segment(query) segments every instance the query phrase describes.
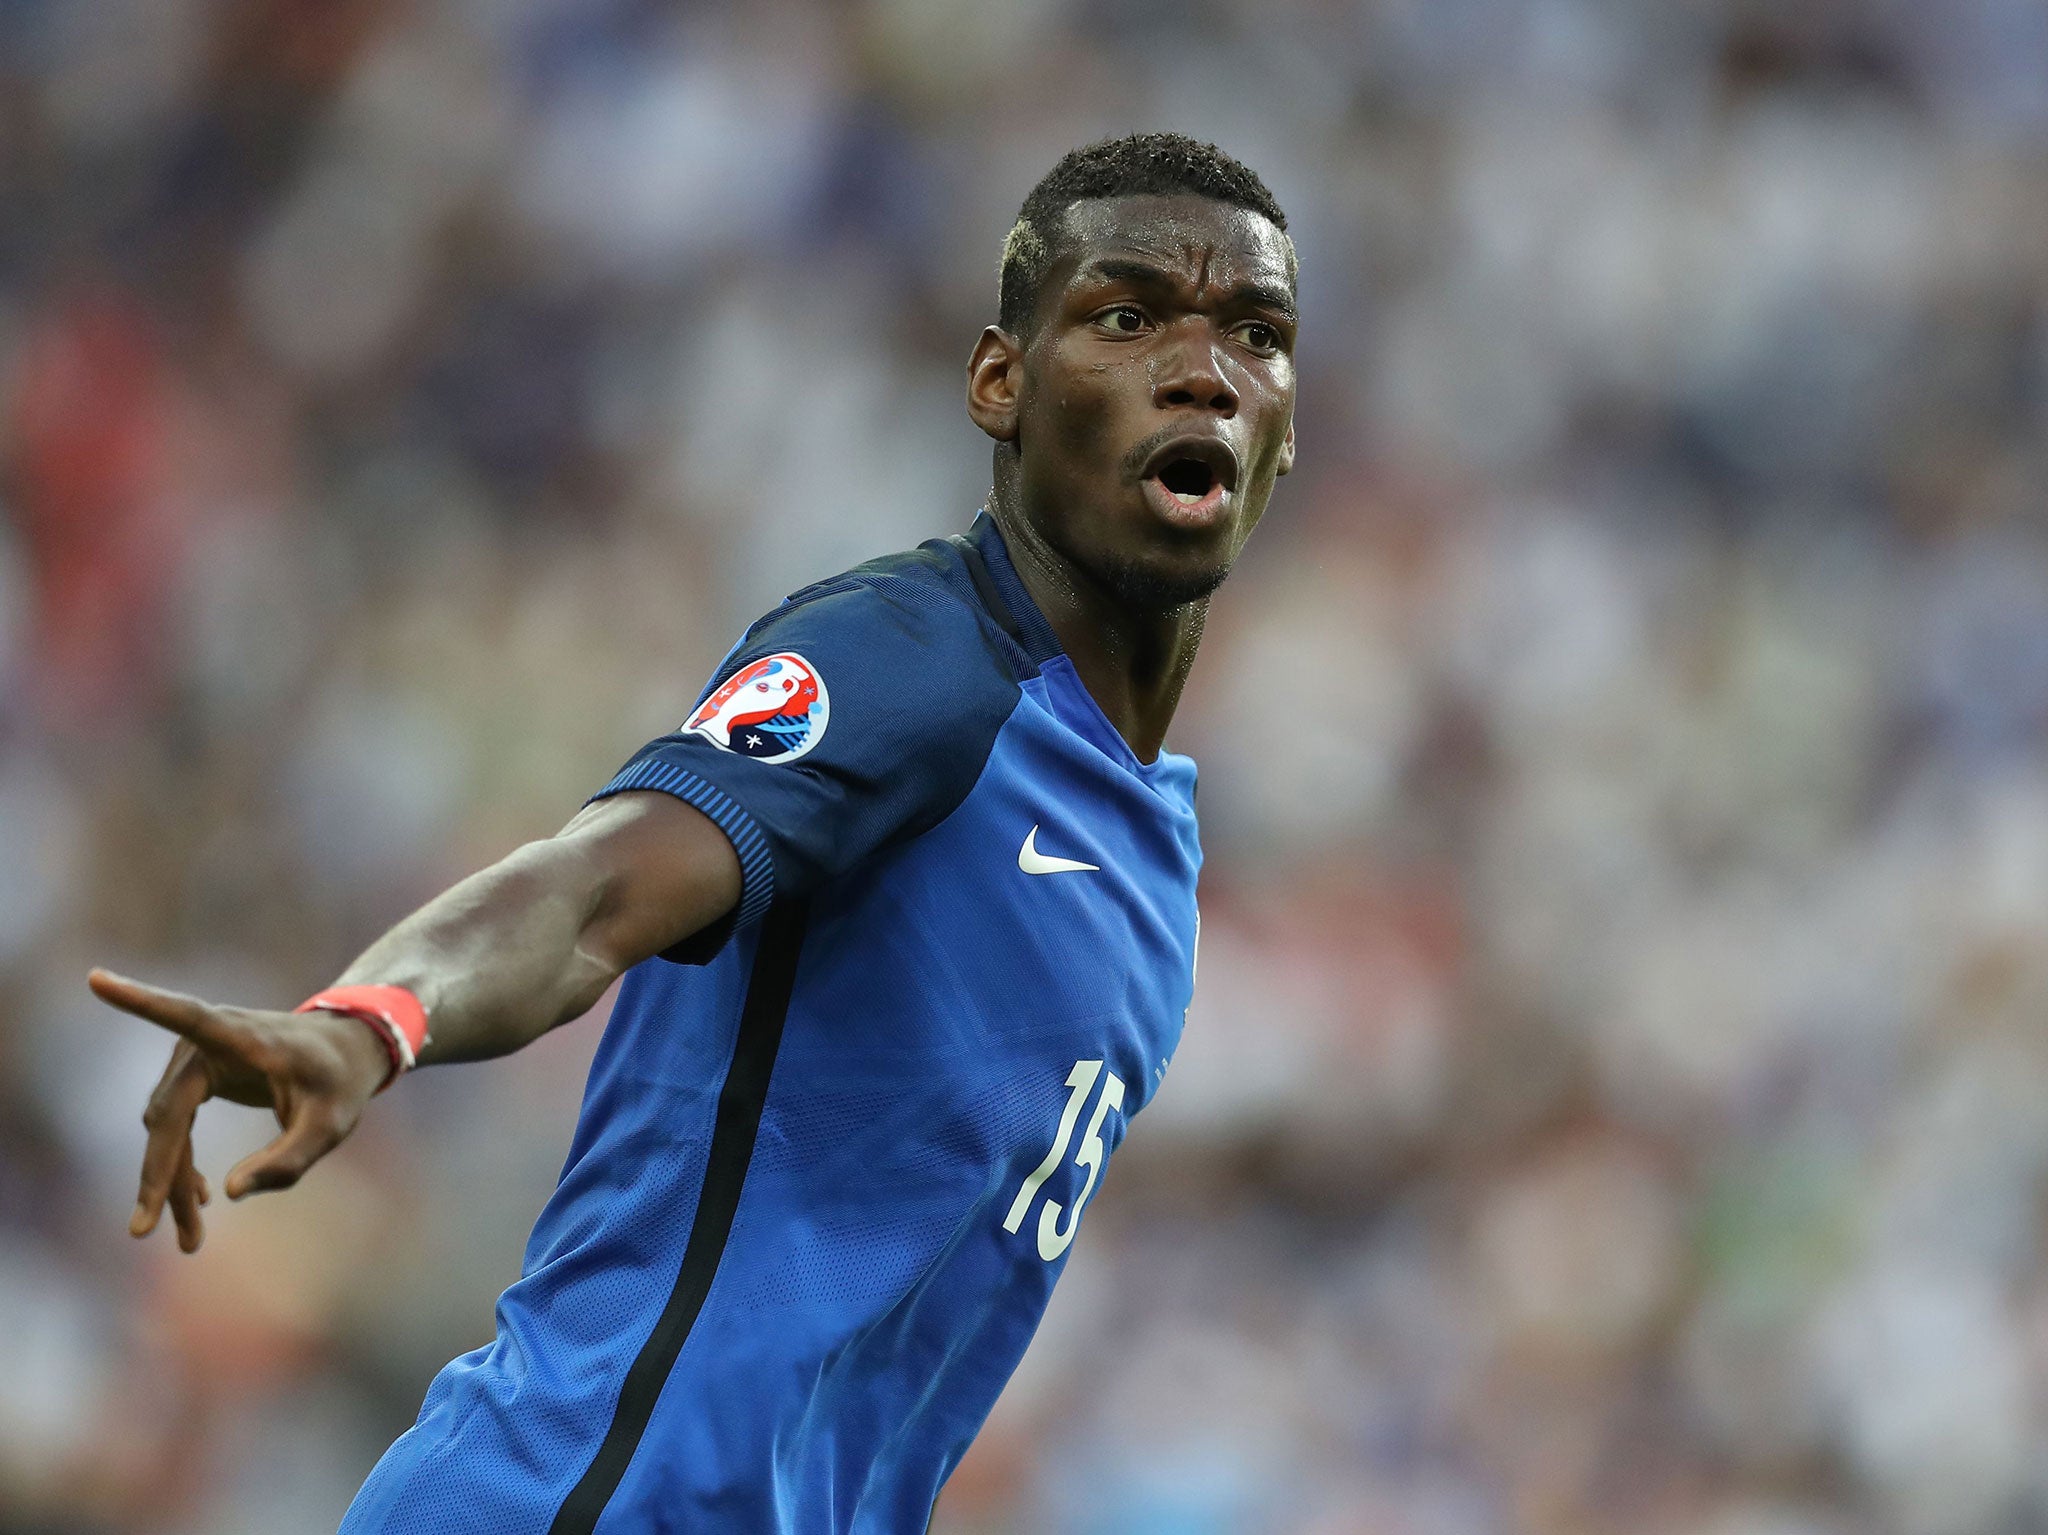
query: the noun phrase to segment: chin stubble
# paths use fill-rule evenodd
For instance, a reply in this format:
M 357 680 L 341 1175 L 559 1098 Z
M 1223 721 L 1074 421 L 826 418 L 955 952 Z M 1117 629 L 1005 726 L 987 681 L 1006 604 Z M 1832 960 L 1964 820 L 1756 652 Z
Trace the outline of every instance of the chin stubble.
M 1094 573 L 1097 580 L 1121 606 L 1132 612 L 1164 613 L 1190 605 L 1211 595 L 1227 579 L 1229 564 L 1211 570 L 1174 578 L 1133 562 L 1103 566 Z
M 1144 614 L 1169 613 L 1206 599 L 1226 580 L 1232 566 L 1230 560 L 1216 568 L 1176 578 L 1150 569 L 1138 561 L 1092 560 L 1031 523 L 1029 519 L 1000 503 L 1000 485 L 986 500 L 983 508 L 1005 528 L 1006 536 L 1035 542 L 1052 557 L 1047 563 L 1048 575 L 1073 592 L 1073 578 L 1060 570 L 1061 565 L 1078 574 L 1128 612 Z

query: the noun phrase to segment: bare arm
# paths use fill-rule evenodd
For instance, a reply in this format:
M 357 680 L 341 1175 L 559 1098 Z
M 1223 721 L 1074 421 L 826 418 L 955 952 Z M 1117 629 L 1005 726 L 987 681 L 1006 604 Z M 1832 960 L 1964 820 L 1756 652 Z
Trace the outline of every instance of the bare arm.
M 724 834 L 699 812 L 663 794 L 634 791 L 585 808 L 557 837 L 528 845 L 439 896 L 376 941 L 342 976 L 343 983 L 403 985 L 420 996 L 432 1029 L 421 1064 L 482 1059 L 510 1053 L 588 1009 L 624 970 L 719 919 L 737 903 L 741 888 L 740 864 Z M 219 1006 L 94 970 L 89 983 L 100 998 L 182 1036 L 143 1116 L 149 1133 L 132 1233 L 146 1236 L 169 1202 L 184 1251 L 197 1250 L 203 1233 L 198 1210 L 211 1196 L 191 1157 L 190 1128 L 199 1105 L 214 1095 L 275 1110 L 280 1136 L 230 1170 L 225 1187 L 230 1197 L 289 1185 L 349 1134 L 388 1070 L 383 1045 L 358 1019 L 326 1012 L 296 1014 Z
M 340 983 L 404 985 L 421 998 L 431 1021 L 431 1039 L 421 1064 L 481 1059 L 507 1054 L 588 1010 L 623 971 L 724 916 L 740 899 L 740 867 L 728 840 L 704 815 L 664 794 L 635 791 L 586 807 L 557 837 L 522 847 L 497 864 L 457 884 L 374 942 L 344 973 Z

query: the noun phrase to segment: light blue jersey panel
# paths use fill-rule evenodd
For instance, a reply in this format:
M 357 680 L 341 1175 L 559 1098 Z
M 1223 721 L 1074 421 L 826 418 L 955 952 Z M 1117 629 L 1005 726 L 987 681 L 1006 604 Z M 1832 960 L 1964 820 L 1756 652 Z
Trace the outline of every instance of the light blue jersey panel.
M 684 729 L 639 754 L 607 791 L 658 787 L 699 805 L 731 834 L 748 882 L 736 919 L 670 958 L 630 973 L 594 1064 L 569 1164 L 533 1235 L 523 1278 L 500 1299 L 498 1338 L 437 1377 L 418 1422 L 383 1458 L 349 1514 L 345 1535 L 686 1531 L 915 1533 L 1028 1345 L 1108 1160 L 1171 1060 L 1191 993 L 1198 861 L 1192 762 L 1169 754 L 1141 765 L 1106 721 L 1027 598 L 986 518 L 968 535 L 874 564 L 794 598 L 738 646 Z M 797 623 L 820 593 L 837 602 L 826 623 Z

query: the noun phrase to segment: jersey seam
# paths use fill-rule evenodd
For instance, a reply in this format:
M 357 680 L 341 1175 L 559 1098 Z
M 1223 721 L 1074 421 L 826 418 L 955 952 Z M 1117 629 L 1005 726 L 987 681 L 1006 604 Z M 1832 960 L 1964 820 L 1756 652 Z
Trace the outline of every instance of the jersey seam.
M 735 672 L 761 656 L 751 655 L 757 636 L 769 626 L 818 601 L 851 592 L 868 591 L 884 602 L 896 601 L 881 583 L 896 581 L 925 586 L 914 575 L 870 570 L 849 572 L 792 593 L 781 605 L 755 622 L 722 663 L 701 696 L 707 697 Z M 1013 682 L 1021 682 L 1038 674 L 1039 663 L 988 608 L 978 589 L 966 594 L 942 579 L 927 584 L 973 618 L 983 634 L 998 641 Z M 975 579 L 963 553 L 948 551 L 972 586 Z M 934 539 L 922 548 L 951 544 L 951 539 Z
M 1027 697 L 1019 684 L 1016 698 L 990 738 L 989 747 L 976 774 L 958 798 L 940 815 L 918 828 L 905 827 L 876 850 L 876 855 L 885 850 L 897 848 L 938 830 L 962 810 L 988 775 L 996 757 L 1001 735 L 1010 725 Z

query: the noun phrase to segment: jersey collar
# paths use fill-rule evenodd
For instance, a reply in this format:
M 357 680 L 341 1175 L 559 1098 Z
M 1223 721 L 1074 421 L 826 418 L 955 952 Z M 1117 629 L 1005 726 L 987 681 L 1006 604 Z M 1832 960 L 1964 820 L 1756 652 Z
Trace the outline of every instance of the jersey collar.
M 1191 810 L 1195 767 L 1191 759 L 1163 750 L 1151 764 L 1140 761 L 1082 681 L 1014 567 L 999 529 L 985 510 L 981 510 L 966 534 L 953 536 L 954 543 L 961 544 L 976 588 L 991 616 L 1029 656 L 1049 690 L 1056 714 L 1100 751 L 1157 789 L 1182 796 Z
M 1040 665 L 1063 653 L 1060 643 L 1014 567 L 999 529 L 985 510 L 979 511 L 964 538 L 980 556 L 991 590 L 982 590 L 983 601 L 998 623 L 1027 654 L 1034 665 Z

